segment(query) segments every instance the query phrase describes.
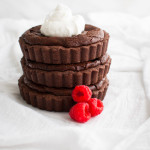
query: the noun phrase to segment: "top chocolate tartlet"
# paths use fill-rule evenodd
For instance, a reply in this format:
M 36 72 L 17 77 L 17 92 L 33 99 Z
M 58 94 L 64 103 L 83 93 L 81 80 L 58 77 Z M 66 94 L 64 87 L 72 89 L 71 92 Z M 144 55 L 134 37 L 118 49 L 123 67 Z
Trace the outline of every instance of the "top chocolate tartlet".
M 42 26 L 38 25 L 40 26 L 33 27 L 25 32 L 19 39 L 19 42 L 23 53 L 25 58 L 26 59 L 37 62 L 49 64 L 64 64 L 77 63 L 84 62 L 96 59 L 106 54 L 109 38 L 109 34 L 105 31 L 97 27 L 90 25 L 85 25 L 85 30 L 80 34 L 75 36 L 69 37 L 52 37 L 44 36 L 40 31 L 40 27 Z

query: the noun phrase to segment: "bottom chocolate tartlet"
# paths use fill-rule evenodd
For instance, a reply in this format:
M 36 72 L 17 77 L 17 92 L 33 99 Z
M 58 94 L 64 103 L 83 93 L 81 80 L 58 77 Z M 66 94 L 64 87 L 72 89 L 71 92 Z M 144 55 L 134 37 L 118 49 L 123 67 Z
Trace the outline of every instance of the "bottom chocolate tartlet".
M 72 98 L 71 95 L 73 89 L 61 88 L 49 88 L 49 87 L 36 84 L 31 81 L 27 80 L 23 75 L 19 80 L 19 85 L 20 93 L 23 98 L 27 103 L 33 105 L 31 106 L 37 107 L 44 110 L 51 111 L 62 112 L 62 111 L 66 112 L 70 110 L 70 109 L 75 103 Z M 97 84 L 88 86 L 92 91 L 93 95 L 92 96 L 93 98 L 97 98 L 101 100 L 103 100 L 105 96 L 109 83 L 108 79 L 106 78 L 103 79 L 103 80 L 98 83 Z

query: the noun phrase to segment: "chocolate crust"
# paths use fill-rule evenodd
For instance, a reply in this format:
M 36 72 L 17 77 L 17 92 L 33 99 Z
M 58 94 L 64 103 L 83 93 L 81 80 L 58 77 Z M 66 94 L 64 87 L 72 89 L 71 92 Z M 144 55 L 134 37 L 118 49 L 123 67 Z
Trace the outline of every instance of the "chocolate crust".
M 50 64 L 38 63 L 33 61 L 27 60 L 25 60 L 24 56 L 21 60 L 22 63 L 27 65 L 29 67 L 35 69 L 39 69 L 47 71 L 79 71 L 94 67 L 98 66 L 99 65 L 105 64 L 109 58 L 109 56 L 110 55 L 106 54 L 101 57 L 95 60 L 86 62 L 71 64 L 65 64 L 67 65 L 61 64 L 63 65 L 57 64 L 58 65 Z
M 99 41 L 96 43 L 85 46 L 74 47 L 68 48 L 61 46 L 54 46 L 36 45 L 30 45 L 26 43 L 22 37 L 20 37 L 19 41 L 21 49 L 23 53 L 25 58 L 32 61 L 49 64 L 62 64 L 79 63 L 84 62 L 96 59 L 106 54 L 109 38 L 109 37 L 105 32 L 105 36 L 104 40 L 100 41 Z
M 41 25 L 40 25 L 33 27 L 25 32 L 22 36 L 25 42 L 31 45 L 44 45 L 51 46 L 55 45 L 55 46 L 72 47 L 76 47 L 80 46 L 87 45 L 98 42 L 99 41 L 103 40 L 104 36 L 104 31 L 97 27 L 90 25 L 86 24 L 85 26 L 85 30 L 80 34 L 76 36 L 68 37 L 50 37 L 42 35 L 40 31 Z
M 96 66 L 96 67 L 91 68 L 79 71 L 47 71 L 38 69 L 34 69 L 29 67 L 25 64 L 22 62 L 21 62 L 23 70 L 24 73 L 27 78 L 35 83 L 42 85 L 44 85 L 50 87 L 60 88 L 63 87 L 68 88 L 72 88 L 76 86 L 77 85 L 89 85 L 94 84 L 106 77 L 106 76 L 109 71 L 110 66 L 111 62 L 111 58 L 109 56 L 109 58 L 105 64 Z
M 30 88 L 24 83 L 23 78 L 22 76 L 19 80 L 18 85 L 19 85 L 20 93 L 23 98 L 27 103 L 33 105 L 31 106 L 37 107 L 44 110 L 51 111 L 61 112 L 63 111 L 68 112 L 73 105 L 75 104 L 71 96 L 58 96 L 48 93 L 42 93 L 37 91 Z M 95 98 L 93 97 L 103 100 L 105 96 L 109 83 L 109 81 L 102 86 L 104 88 L 98 89 L 100 90 L 93 91 L 93 93 L 92 97 Z

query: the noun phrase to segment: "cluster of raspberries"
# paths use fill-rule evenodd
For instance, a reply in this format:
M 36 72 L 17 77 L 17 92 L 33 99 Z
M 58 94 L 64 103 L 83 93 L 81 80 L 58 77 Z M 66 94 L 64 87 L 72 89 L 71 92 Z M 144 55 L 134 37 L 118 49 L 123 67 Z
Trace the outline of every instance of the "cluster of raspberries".
M 95 98 L 91 98 L 92 94 L 92 92 L 89 88 L 88 86 L 82 85 L 78 85 L 80 86 L 76 86 L 74 90 L 72 92 L 72 97 L 75 102 L 77 102 L 78 103 L 74 105 L 70 110 L 69 114 L 72 119 L 78 122 L 82 123 L 87 122 L 90 118 L 98 115 L 102 112 L 104 107 L 102 102 L 99 99 Z

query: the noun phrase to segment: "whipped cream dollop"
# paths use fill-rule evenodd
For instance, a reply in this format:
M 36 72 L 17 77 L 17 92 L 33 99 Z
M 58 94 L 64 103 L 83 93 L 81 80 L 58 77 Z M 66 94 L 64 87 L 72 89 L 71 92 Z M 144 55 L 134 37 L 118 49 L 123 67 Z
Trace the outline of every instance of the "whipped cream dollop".
M 85 22 L 83 17 L 79 15 L 77 15 L 73 16 L 71 10 L 66 6 L 62 4 L 58 4 L 56 8 L 49 14 L 47 16 L 40 30 L 42 34 L 46 36 L 57 37 L 72 37 L 70 36 L 81 34 L 82 30 L 83 32 L 85 27 Z

